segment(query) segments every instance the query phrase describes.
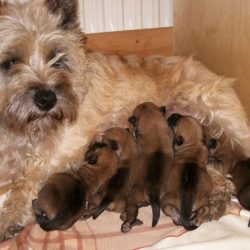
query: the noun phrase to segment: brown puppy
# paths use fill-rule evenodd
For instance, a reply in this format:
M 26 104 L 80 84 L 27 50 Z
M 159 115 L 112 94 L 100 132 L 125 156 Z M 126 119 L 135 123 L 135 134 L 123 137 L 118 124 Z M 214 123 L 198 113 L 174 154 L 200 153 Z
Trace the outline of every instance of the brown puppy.
M 85 156 L 85 161 L 81 167 L 75 172 L 71 171 L 67 173 L 60 173 L 52 175 L 39 193 L 37 198 L 32 202 L 37 221 L 43 229 L 47 231 L 56 230 L 65 230 L 72 226 L 81 216 L 85 209 L 88 209 L 88 200 L 92 195 L 96 193 L 99 188 L 114 175 L 117 170 L 118 164 L 118 160 L 116 152 L 103 143 L 96 143 L 90 146 Z
M 188 230 L 194 230 L 205 220 L 209 213 L 209 195 L 212 189 L 212 184 L 211 179 L 206 170 L 206 164 L 208 156 L 208 151 L 204 143 L 203 131 L 202 127 L 196 119 L 178 114 L 174 114 L 168 118 L 169 126 L 174 130 L 174 149 L 175 153 L 174 158 L 174 163 L 171 169 L 167 174 L 164 190 L 165 194 L 161 201 L 161 207 L 163 212 L 172 218 L 175 224 L 181 225 Z
M 231 194 L 236 194 L 238 198 L 241 205 L 246 209 L 250 210 L 250 160 L 245 156 L 240 147 L 236 144 L 232 144 L 230 138 L 226 137 L 225 133 L 223 133 L 217 137 L 211 137 L 211 132 L 208 127 L 206 130 L 206 140 L 209 150 L 209 157 L 210 161 L 215 167 L 219 171 L 225 176 L 230 175 L 232 176 L 231 181 L 235 186 L 235 190 L 231 191 Z
M 125 208 L 125 198 L 128 194 L 131 185 L 130 184 L 129 177 L 132 165 L 136 158 L 138 154 L 137 146 L 134 138 L 132 134 L 129 129 L 125 129 L 117 127 L 106 130 L 103 136 L 103 142 L 110 146 L 117 152 L 119 159 L 119 165 L 117 173 L 111 178 L 102 194 L 99 193 L 95 196 L 99 196 L 100 202 L 99 206 L 95 210 L 93 214 L 93 218 L 95 219 L 106 209 L 119 212 L 123 212 Z
M 129 231 L 136 221 L 139 207 L 151 204 L 153 215 L 152 226 L 156 225 L 159 219 L 160 213 L 160 195 L 162 183 L 164 180 L 162 179 L 163 173 L 167 168 L 171 166 L 173 157 L 172 140 L 172 131 L 168 126 L 165 119 L 165 107 L 160 108 L 152 103 L 148 102 L 140 105 L 133 111 L 133 116 L 129 118 L 129 122 L 132 123 L 135 129 L 136 140 L 138 145 L 139 151 L 138 157 L 131 176 L 132 187 L 131 188 L 130 194 L 127 198 L 126 203 L 126 210 L 122 217 L 124 221 L 121 228 L 123 232 Z

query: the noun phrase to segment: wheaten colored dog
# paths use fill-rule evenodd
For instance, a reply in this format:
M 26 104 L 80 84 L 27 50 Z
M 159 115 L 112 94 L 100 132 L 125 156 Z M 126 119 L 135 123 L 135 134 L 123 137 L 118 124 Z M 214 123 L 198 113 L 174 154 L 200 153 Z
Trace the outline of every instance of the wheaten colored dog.
M 214 74 L 198 62 L 190 58 L 153 56 L 143 60 L 136 57 L 121 58 L 117 56 L 107 56 L 97 53 L 86 53 L 82 45 L 83 35 L 79 30 L 76 19 L 76 0 L 30 0 L 17 2 L 13 1 L 1 1 L 0 8 L 0 130 L 1 143 L 0 152 L 0 182 L 13 181 L 13 187 L 0 213 L 0 240 L 12 237 L 19 228 L 34 220 L 31 203 L 48 177 L 54 173 L 76 168 L 83 152 L 90 141 L 98 134 L 113 126 L 125 126 L 129 115 L 137 105 L 143 102 L 150 101 L 160 106 L 174 104 L 187 109 L 201 122 L 209 125 L 215 120 L 234 143 L 240 143 L 246 153 L 250 154 L 250 133 L 245 113 L 232 87 L 234 80 L 221 77 Z

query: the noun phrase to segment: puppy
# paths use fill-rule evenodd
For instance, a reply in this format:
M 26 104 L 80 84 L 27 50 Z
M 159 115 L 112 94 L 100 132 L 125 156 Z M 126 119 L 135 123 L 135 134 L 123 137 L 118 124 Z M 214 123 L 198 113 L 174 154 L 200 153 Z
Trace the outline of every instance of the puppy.
M 167 174 L 164 189 L 164 195 L 161 201 L 161 208 L 164 213 L 172 218 L 174 223 L 178 225 L 182 225 L 186 230 L 194 230 L 208 217 L 210 209 L 209 208 L 209 198 L 212 188 L 212 182 L 210 177 L 206 170 L 206 164 L 208 156 L 208 150 L 204 142 L 203 129 L 197 120 L 191 117 L 178 114 L 173 114 L 168 119 L 168 123 L 174 132 L 174 138 L 173 142 L 174 150 L 174 162 Z
M 58 173 L 51 176 L 45 185 L 38 194 L 38 198 L 32 202 L 37 221 L 43 230 L 49 231 L 54 230 L 65 230 L 72 226 L 83 214 L 84 210 L 88 210 L 88 201 L 99 189 L 107 181 L 112 177 L 117 170 L 118 164 L 118 160 L 116 152 L 103 143 L 96 143 L 90 146 L 85 156 L 85 162 L 76 172 Z
M 100 194 L 96 194 L 101 198 L 101 202 L 94 212 L 92 217 L 95 219 L 106 209 L 122 213 L 125 209 L 125 196 L 129 195 L 130 183 L 129 177 L 133 169 L 131 169 L 136 158 L 138 154 L 137 146 L 134 138 L 132 134 L 129 129 L 125 129 L 117 127 L 109 129 L 104 133 L 102 141 L 111 147 L 117 152 L 119 160 L 117 173 L 111 178 L 106 187 L 105 194 L 102 199 Z
M 172 141 L 172 131 L 168 126 L 165 119 L 165 107 L 159 107 L 150 102 L 146 102 L 137 106 L 129 120 L 129 121 L 134 127 L 136 139 L 139 150 L 136 164 L 133 169 L 134 170 L 131 177 L 132 185 L 130 192 L 126 200 L 126 209 L 122 218 L 124 221 L 121 228 L 123 232 L 129 231 L 137 220 L 138 208 L 150 204 L 152 208 L 153 217 L 152 222 L 152 226 L 156 225 L 159 219 L 160 213 L 160 203 L 161 187 L 164 180 L 162 177 L 164 172 L 172 163 L 173 156 Z
M 215 75 L 198 62 L 191 58 L 155 56 L 143 59 L 133 56 L 124 58 L 114 55 L 105 55 L 98 53 L 92 53 L 85 51 L 83 41 L 85 37 L 81 32 L 77 21 L 77 0 L 44 0 L 6 1 L 2 0 L 0 4 L 0 115 L 1 146 L 0 153 L 0 182 L 5 183 L 13 180 L 13 185 L 0 212 L 0 240 L 11 238 L 23 227 L 34 220 L 31 200 L 36 197 L 48 178 L 55 173 L 79 168 L 82 156 L 82 150 L 86 151 L 89 144 L 95 137 L 112 126 L 126 127 L 127 118 L 138 104 L 148 101 L 152 101 L 158 105 L 173 103 L 181 107 L 192 111 L 194 116 L 202 122 L 209 125 L 216 121 L 227 135 L 234 141 L 241 144 L 245 152 L 249 154 L 250 150 L 250 132 L 244 111 L 232 87 L 234 80 L 228 79 Z
M 242 150 L 237 144 L 233 144 L 227 136 L 223 133 L 216 137 L 211 137 L 211 129 L 207 127 L 206 132 L 206 140 L 209 150 L 209 155 L 210 163 L 213 164 L 214 168 L 221 172 L 223 176 L 231 176 L 230 180 L 235 188 L 229 193 L 236 195 L 241 205 L 246 209 L 250 210 L 250 204 L 249 202 L 250 198 L 250 194 L 249 190 L 250 186 L 250 163 L 249 158 L 246 157 Z

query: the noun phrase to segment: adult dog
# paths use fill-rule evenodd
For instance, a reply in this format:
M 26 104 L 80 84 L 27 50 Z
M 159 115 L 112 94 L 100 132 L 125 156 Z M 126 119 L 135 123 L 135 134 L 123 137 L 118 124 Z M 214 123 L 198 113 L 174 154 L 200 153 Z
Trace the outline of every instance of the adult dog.
M 215 75 L 199 63 L 191 58 L 172 57 L 168 58 L 158 56 L 142 59 L 135 57 L 121 58 L 117 56 L 107 56 L 96 53 L 87 53 L 83 47 L 83 36 L 77 24 L 77 0 L 36 0 L 18 1 L 0 1 L 0 136 L 1 140 L 0 155 L 0 183 L 12 180 L 13 184 L 0 214 L 0 241 L 14 236 L 19 229 L 34 219 L 31 202 L 36 196 L 42 185 L 50 175 L 56 172 L 64 171 L 70 168 L 77 168 L 78 162 L 90 141 L 99 133 L 114 125 L 124 127 L 127 123 L 127 119 L 137 105 L 147 101 L 151 101 L 160 106 L 174 104 L 187 109 L 202 123 L 208 125 L 214 122 L 218 123 L 223 131 L 235 142 L 240 142 L 245 152 L 249 153 L 250 149 L 249 131 L 245 114 L 241 105 L 232 87 L 234 81 Z

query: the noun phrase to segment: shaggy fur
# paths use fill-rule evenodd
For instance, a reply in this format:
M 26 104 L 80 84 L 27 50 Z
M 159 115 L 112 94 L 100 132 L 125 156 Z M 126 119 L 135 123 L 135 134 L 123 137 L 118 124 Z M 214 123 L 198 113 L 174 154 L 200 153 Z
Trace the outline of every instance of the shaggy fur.
M 218 76 L 211 72 L 200 63 L 191 58 L 154 56 L 144 59 L 133 57 L 121 58 L 114 55 L 107 56 L 97 53 L 87 53 L 82 46 L 84 38 L 75 22 L 76 1 L 72 4 L 65 0 L 54 0 L 14 1 L 7 3 L 0 2 L 0 12 L 0 135 L 1 139 L 0 154 L 1 159 L 0 163 L 1 183 L 12 180 L 14 184 L 0 213 L 0 240 L 12 237 L 19 228 L 34 220 L 31 203 L 49 176 L 57 172 L 76 168 L 83 152 L 89 143 L 96 135 L 115 125 L 125 127 L 127 123 L 127 118 L 138 104 L 148 101 L 155 102 L 158 106 L 175 104 L 188 109 L 201 122 L 208 125 L 215 121 L 220 125 L 220 129 L 235 143 L 239 143 L 249 156 L 250 150 L 250 133 L 245 113 L 232 87 L 235 81 Z M 53 107 L 48 110 L 39 108 L 35 96 L 38 90 L 42 90 L 43 97 L 57 99 Z M 46 104 L 47 108 L 52 105 L 51 101 Z

